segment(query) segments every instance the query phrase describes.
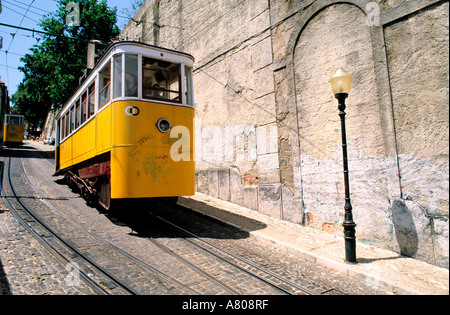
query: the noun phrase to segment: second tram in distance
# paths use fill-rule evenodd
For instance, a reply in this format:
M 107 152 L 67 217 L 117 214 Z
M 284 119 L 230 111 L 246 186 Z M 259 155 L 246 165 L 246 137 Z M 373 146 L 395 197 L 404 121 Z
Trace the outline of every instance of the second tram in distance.
M 111 45 L 103 55 L 89 76 L 57 115 L 57 134 L 55 156 L 55 175 L 65 175 L 68 182 L 76 185 L 87 199 L 96 200 L 106 209 L 111 208 L 115 201 L 120 200 L 191 195 L 195 194 L 195 165 L 193 155 L 193 121 L 194 117 L 193 94 L 193 66 L 194 58 L 189 54 L 140 43 L 124 41 Z
M 4 120 L 4 126 L 3 141 L 5 145 L 10 147 L 13 146 L 19 146 L 23 145 L 23 141 L 25 128 L 24 117 L 23 115 L 7 114 Z

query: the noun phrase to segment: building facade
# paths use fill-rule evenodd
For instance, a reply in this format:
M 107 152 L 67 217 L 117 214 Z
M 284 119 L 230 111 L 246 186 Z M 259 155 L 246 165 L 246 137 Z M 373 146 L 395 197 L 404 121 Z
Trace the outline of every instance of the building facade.
M 341 236 L 344 217 L 344 183 L 342 171 L 341 131 L 336 100 L 332 94 L 329 79 L 340 66 L 353 75 L 352 89 L 347 100 L 347 135 L 349 156 L 350 188 L 358 240 L 396 251 L 402 254 L 448 268 L 449 230 L 449 2 L 439 0 L 209 0 L 147 0 L 120 35 L 122 39 L 134 40 L 191 53 L 196 59 L 194 72 L 196 119 L 195 149 L 196 153 L 197 191 L 250 208 L 270 216 L 323 230 Z

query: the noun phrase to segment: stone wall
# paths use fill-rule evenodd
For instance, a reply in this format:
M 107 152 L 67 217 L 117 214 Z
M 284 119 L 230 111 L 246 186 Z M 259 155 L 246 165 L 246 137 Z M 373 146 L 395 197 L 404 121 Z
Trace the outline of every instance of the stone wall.
M 239 204 L 268 215 L 341 235 L 344 209 L 341 138 L 337 102 L 331 92 L 329 79 L 340 66 L 353 75 L 352 90 L 347 101 L 347 125 L 351 194 L 358 239 L 448 268 L 449 160 L 449 88 L 448 1 L 432 0 L 354 0 L 348 1 L 316 0 L 148 0 L 121 34 L 124 39 L 135 40 L 187 52 L 195 56 L 196 151 L 197 191 Z

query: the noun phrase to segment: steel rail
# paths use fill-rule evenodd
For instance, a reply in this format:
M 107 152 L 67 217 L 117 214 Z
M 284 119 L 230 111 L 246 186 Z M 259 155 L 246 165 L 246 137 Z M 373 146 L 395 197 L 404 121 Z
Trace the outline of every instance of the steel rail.
M 60 215 L 70 222 L 98 240 L 99 241 L 108 246 L 135 262 L 139 264 L 146 269 L 154 273 L 159 277 L 171 284 L 191 294 L 196 295 L 200 295 L 200 293 L 196 291 L 175 279 L 167 275 L 161 271 L 137 258 L 118 247 L 85 227 L 77 221 L 70 217 L 59 209 L 43 196 L 37 188 L 33 183 L 26 169 L 21 157 L 22 166 L 25 175 L 30 184 L 33 189 L 38 195 L 41 201 L 54 210 Z
M 200 293 L 174 279 L 155 268 L 147 264 L 112 244 L 106 240 L 87 229 L 75 220 L 69 217 L 55 206 L 42 195 L 33 183 L 30 178 L 21 157 L 22 166 L 25 174 L 33 189 L 39 196 L 41 200 L 68 220 L 102 242 L 112 247 L 134 261 L 141 264 L 146 268 L 158 274 L 162 278 L 172 284 L 194 295 L 200 295 Z M 194 271 L 223 289 L 233 295 L 239 295 L 236 291 L 217 280 L 212 276 L 172 251 L 160 242 L 152 238 L 148 238 L 151 243 L 176 259 Z
M 240 294 L 228 286 L 222 283 L 206 272 L 196 266 L 190 262 L 174 252 L 171 249 L 164 245 L 160 242 L 150 237 L 147 237 L 148 240 L 156 246 L 162 250 L 175 258 L 180 261 L 187 266 L 207 279 L 225 290 L 229 293 L 233 295 L 237 295 Z
M 125 293 L 131 295 L 137 295 L 138 293 L 121 282 L 101 267 L 99 266 L 76 248 L 70 244 L 44 222 L 31 210 L 22 202 L 14 189 L 12 182 L 10 173 L 11 165 L 11 157 L 9 157 L 8 166 L 8 171 L 7 175 L 11 191 L 13 194 L 15 199 L 19 204 L 23 211 L 28 215 L 45 230 L 53 236 L 71 251 L 78 255 L 83 261 L 93 267 L 98 272 L 111 281 Z M 28 230 L 33 229 L 22 219 L 18 220 L 23 224 L 25 223 L 25 227 Z M 19 213 L 14 209 L 11 210 L 16 217 L 20 217 Z M 59 252 L 53 248 L 52 252 Z M 5 197 L 3 199 L 9 204 Z M 2 185 L 2 195 L 4 190 Z M 38 235 L 34 231 L 33 235 Z M 81 271 L 80 269 L 80 274 L 84 274 Z M 47 241 L 46 243 L 51 246 Z
M 190 288 L 176 280 L 168 276 L 131 255 L 127 253 L 91 231 L 87 229 L 75 220 L 69 217 L 55 206 L 42 195 L 31 180 L 26 169 L 22 157 L 21 159 L 23 170 L 34 191 L 38 194 L 41 200 L 65 218 L 102 242 L 112 247 L 126 256 L 158 274 L 167 281 L 193 294 L 200 295 L 200 293 Z M 226 291 L 230 294 L 235 295 L 240 294 L 228 286 L 222 283 L 206 272 L 174 252 L 160 242 L 153 238 L 147 237 L 152 244 L 173 257 L 194 271 Z
M 240 294 L 228 286 L 222 283 L 209 274 L 174 252 L 169 248 L 153 238 L 147 237 L 150 242 L 168 254 L 172 256 L 193 270 L 233 295 L 237 295 Z M 69 217 L 63 213 L 44 197 L 40 193 L 30 179 L 27 172 L 22 159 L 21 160 L 25 174 L 36 193 L 40 196 L 41 200 L 72 222 L 101 241 L 115 248 L 132 259 L 136 259 L 139 263 L 146 264 L 111 244 L 107 241 L 88 230 L 76 221 Z M 283 292 L 290 295 L 294 295 L 295 293 L 280 286 L 266 279 L 265 279 L 250 271 L 245 269 L 225 258 L 220 256 L 213 252 L 187 239 L 185 240 L 218 258 L 262 281 L 265 282 Z M 224 250 L 203 240 L 189 231 L 183 229 L 168 221 L 153 214 L 151 214 L 180 230 L 204 242 L 217 249 L 227 253 L 228 255 L 233 256 L 233 253 L 228 253 Z M 237 256 L 233 257 L 254 267 L 269 274 L 271 273 L 269 270 L 263 270 L 261 267 L 257 266 L 251 262 Z M 297 287 L 299 286 L 291 282 L 291 286 L 295 287 L 304 292 L 308 289 Z M 195 294 L 199 294 L 199 293 L 187 287 L 188 290 Z M 272 276 L 280 278 L 278 275 L 272 273 Z M 289 283 L 289 280 L 285 279 L 281 281 Z M 311 295 L 316 293 L 307 293 Z M 153 267 L 149 266 L 148 267 L 153 269 Z M 156 272 L 160 273 L 157 269 Z
M 251 266 L 256 269 L 269 275 L 307 294 L 316 295 L 316 293 L 276 274 L 271 271 L 261 267 L 246 259 L 238 256 L 208 241 L 203 239 L 191 232 L 155 214 L 149 211 L 151 215 L 166 223 L 174 229 L 179 231 L 210 246 L 218 251 L 230 256 L 239 261 Z M 277 284 L 270 280 L 264 278 L 254 272 L 244 268 L 226 258 L 199 244 L 184 237 L 183 239 L 197 247 L 198 247 L 223 261 L 268 284 L 287 294 L 292 295 L 296 293 Z M 153 244 L 182 262 L 192 269 L 217 285 L 221 287 L 231 294 L 238 294 L 238 293 L 226 285 L 221 283 L 213 277 L 200 269 L 174 252 L 169 248 L 158 241 L 150 237 L 147 237 Z M 66 218 L 92 235 L 104 243 L 114 247 L 132 260 L 134 257 L 123 251 L 94 233 L 84 227 L 73 219 L 68 217 L 42 196 L 32 182 L 28 175 L 22 159 L 21 160 L 24 171 L 31 185 L 37 194 L 40 196 L 41 200 L 57 211 Z M 186 286 L 176 280 L 172 280 L 184 287 Z M 199 294 L 199 293 L 187 287 L 194 294 Z M 137 259 L 138 262 L 144 263 Z M 153 267 L 149 266 L 150 268 L 154 269 Z
M 19 222 L 38 242 L 61 262 L 67 264 L 71 263 L 71 261 L 65 257 L 40 235 L 32 228 L 27 223 L 18 213 L 10 203 L 7 199 L 4 189 L 3 184 L 3 179 L 4 163 L 1 163 L 0 168 L 0 185 L 1 195 L 4 202 L 10 211 Z M 78 273 L 86 284 L 93 289 L 95 293 L 104 295 L 108 295 L 110 294 L 106 291 L 99 285 L 83 272 L 77 268 L 73 264 L 73 268 L 77 270 Z
M 316 295 L 318 294 L 285 278 L 280 276 L 265 268 L 261 267 L 254 263 L 212 243 L 185 229 L 149 211 L 150 214 L 175 229 L 180 231 L 185 234 L 210 246 L 221 252 L 222 252 L 232 257 L 237 260 L 249 265 L 281 281 L 286 283 L 295 288 L 309 295 Z M 255 273 L 240 266 L 225 258 L 220 256 L 204 246 L 198 244 L 186 238 L 185 240 L 199 247 L 217 257 L 240 269 L 265 282 L 285 293 L 290 295 L 294 295 L 295 293 L 267 279 L 261 277 Z

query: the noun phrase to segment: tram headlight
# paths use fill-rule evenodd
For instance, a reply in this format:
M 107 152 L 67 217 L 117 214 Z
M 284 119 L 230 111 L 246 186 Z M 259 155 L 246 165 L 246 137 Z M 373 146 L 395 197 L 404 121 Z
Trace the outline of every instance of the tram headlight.
M 168 120 L 164 118 L 160 118 L 162 119 L 159 119 L 156 125 L 159 131 L 163 133 L 167 133 L 172 127 L 172 126 Z

